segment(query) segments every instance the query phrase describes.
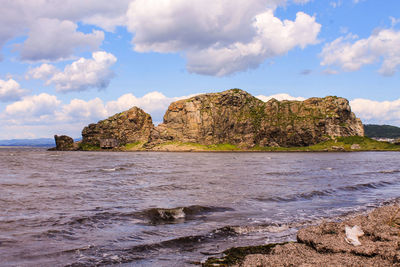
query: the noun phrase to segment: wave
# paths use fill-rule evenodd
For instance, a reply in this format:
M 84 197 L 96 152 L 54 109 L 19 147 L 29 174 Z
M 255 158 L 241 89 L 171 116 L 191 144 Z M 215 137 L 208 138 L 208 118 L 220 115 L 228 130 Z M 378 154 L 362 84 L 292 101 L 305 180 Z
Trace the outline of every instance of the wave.
M 143 211 L 144 216 L 148 218 L 151 224 L 173 223 L 180 222 L 186 220 L 191 219 L 195 216 L 207 213 L 216 212 L 220 212 L 231 211 L 234 209 L 222 207 L 210 207 L 204 206 L 195 205 L 187 207 L 167 208 L 154 208 Z
M 361 175 L 365 176 L 363 175 L 379 174 L 391 174 L 400 173 L 400 169 L 390 169 L 386 170 L 374 171 L 363 172 L 355 174 L 356 175 Z
M 160 256 L 160 254 L 173 256 L 176 251 L 180 253 L 187 252 L 192 252 L 201 249 L 200 253 L 207 256 L 221 254 L 223 249 L 218 250 L 219 246 L 215 247 L 215 244 L 219 244 L 226 243 L 226 239 L 231 241 L 238 240 L 244 236 L 250 236 L 255 233 L 264 236 L 268 236 L 268 233 L 277 234 L 281 237 L 286 233 L 285 238 L 296 233 L 297 229 L 316 224 L 326 220 L 322 217 L 314 220 L 308 220 L 296 221 L 288 223 L 275 223 L 252 225 L 226 226 L 209 231 L 201 234 L 195 235 L 182 236 L 153 243 L 135 245 L 130 247 L 117 249 L 108 249 L 103 246 L 96 246 L 80 249 L 81 257 L 79 261 L 65 266 L 88 266 L 111 265 L 127 263 L 132 263 L 143 260 L 153 259 Z M 367 212 L 364 210 L 359 210 L 351 213 L 333 217 L 328 220 L 339 221 Z M 209 243 L 213 244 L 211 250 L 202 252 Z M 76 251 L 72 250 L 64 251 L 61 253 L 73 253 L 80 250 L 76 248 Z M 250 238 L 251 242 L 254 242 L 254 238 Z M 393 201 L 399 201 L 398 199 Z
M 68 267 L 85 266 L 94 266 L 111 265 L 124 263 L 128 263 L 144 259 L 147 259 L 158 256 L 161 250 L 163 254 L 168 251 L 172 254 L 179 249 L 180 252 L 185 251 L 192 251 L 196 248 L 207 242 L 214 242 L 218 240 L 223 240 L 227 238 L 236 236 L 238 235 L 232 227 L 227 226 L 203 234 L 186 236 L 179 237 L 154 243 L 137 245 L 127 248 L 108 250 L 101 246 L 94 246 L 84 250 L 77 249 L 75 250 L 62 251 L 61 253 L 73 253 L 78 251 L 84 255 L 79 261 L 64 266 Z
M 255 200 L 263 202 L 289 202 L 303 200 L 310 200 L 317 197 L 321 197 L 332 196 L 338 193 L 343 192 L 360 191 L 368 189 L 376 189 L 396 184 L 396 182 L 381 181 L 379 182 L 363 183 L 361 184 L 351 185 L 340 187 L 336 189 L 316 190 L 310 192 L 297 194 L 286 196 L 259 197 L 254 198 Z
M 179 223 L 189 220 L 193 220 L 197 218 L 197 216 L 204 215 L 208 213 L 231 211 L 234 209 L 223 207 L 217 207 L 194 205 L 193 206 L 172 208 L 153 208 L 141 211 L 113 212 L 103 211 L 105 212 L 99 212 L 92 214 L 88 214 L 77 216 L 70 218 L 65 218 L 57 220 L 52 220 L 52 227 L 69 225 L 73 227 L 80 228 L 84 227 L 93 228 L 98 227 L 99 225 L 103 226 L 107 224 L 111 224 L 116 221 L 127 221 L 131 222 L 136 220 L 136 223 L 156 225 L 158 224 Z

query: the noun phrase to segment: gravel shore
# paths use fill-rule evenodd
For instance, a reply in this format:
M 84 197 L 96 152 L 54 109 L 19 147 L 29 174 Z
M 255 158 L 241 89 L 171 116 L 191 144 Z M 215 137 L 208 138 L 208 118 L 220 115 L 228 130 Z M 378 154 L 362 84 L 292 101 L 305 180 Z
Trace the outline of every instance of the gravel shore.
M 242 248 L 235 248 L 225 251 L 226 257 L 219 259 L 210 259 L 202 266 L 235 266 L 242 267 L 265 266 L 355 266 L 400 266 L 400 204 L 381 207 L 374 210 L 367 215 L 361 215 L 342 222 L 325 222 L 317 226 L 312 226 L 299 230 L 297 237 L 297 242 L 281 244 L 275 244 L 263 246 Z M 352 227 L 358 225 L 364 233 L 359 239 L 361 245 L 355 246 L 346 241 L 345 226 Z

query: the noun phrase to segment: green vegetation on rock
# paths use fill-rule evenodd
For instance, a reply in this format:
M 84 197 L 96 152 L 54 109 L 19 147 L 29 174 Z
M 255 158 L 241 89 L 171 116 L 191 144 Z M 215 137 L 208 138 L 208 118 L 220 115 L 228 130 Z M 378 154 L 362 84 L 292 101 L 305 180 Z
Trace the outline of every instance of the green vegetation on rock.
M 139 142 L 129 143 L 122 147 L 122 149 L 131 150 L 137 150 L 142 149 L 145 142 L 141 142 L 137 141 Z
M 100 150 L 102 149 L 98 146 L 89 144 L 81 143 L 79 145 L 79 150 L 88 151 L 95 151 Z
M 348 137 L 340 137 L 323 142 L 319 143 L 315 145 L 304 147 L 260 147 L 258 146 L 253 148 L 252 150 L 259 151 L 304 151 L 312 151 L 316 152 L 329 151 L 400 151 L 400 145 L 390 144 L 392 143 L 378 141 L 367 137 L 355 136 Z
M 166 112 L 162 123 L 156 127 L 152 122 L 151 116 L 140 109 L 136 107 L 110 117 L 95 124 L 90 124 L 82 130 L 82 144 L 90 146 L 81 146 L 81 150 L 97 150 L 98 147 L 132 151 L 137 150 L 190 151 L 289 151 L 350 150 L 346 145 L 341 148 L 334 137 L 364 136 L 363 124 L 351 111 L 349 103 L 346 99 L 330 96 L 323 98 L 311 98 L 304 101 L 278 101 L 274 99 L 265 102 L 240 89 L 235 88 L 218 93 L 203 94 L 171 103 Z M 350 148 L 360 150 L 370 147 L 377 149 L 382 146 L 363 142 L 364 146 Z M 335 145 L 328 143 L 321 144 L 321 142 L 335 139 Z

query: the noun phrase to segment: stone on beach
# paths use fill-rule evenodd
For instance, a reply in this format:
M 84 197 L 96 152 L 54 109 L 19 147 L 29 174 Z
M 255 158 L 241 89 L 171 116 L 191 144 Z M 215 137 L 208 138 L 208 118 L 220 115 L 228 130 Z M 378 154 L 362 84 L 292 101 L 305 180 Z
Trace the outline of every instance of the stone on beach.
M 396 205 L 380 207 L 374 210 L 367 215 L 363 215 L 357 216 L 342 222 L 324 222 L 320 225 L 307 227 L 299 230 L 297 236 L 297 242 L 293 243 L 279 244 L 273 247 L 268 253 L 262 254 L 252 254 L 245 256 L 242 261 L 233 266 L 247 267 L 256 266 L 369 266 L 400 266 L 400 208 L 397 203 Z M 359 226 L 354 229 L 360 240 L 361 245 L 355 246 L 346 242 L 346 226 Z M 362 236 L 360 228 L 364 234 Z M 206 263 L 205 266 L 211 266 Z

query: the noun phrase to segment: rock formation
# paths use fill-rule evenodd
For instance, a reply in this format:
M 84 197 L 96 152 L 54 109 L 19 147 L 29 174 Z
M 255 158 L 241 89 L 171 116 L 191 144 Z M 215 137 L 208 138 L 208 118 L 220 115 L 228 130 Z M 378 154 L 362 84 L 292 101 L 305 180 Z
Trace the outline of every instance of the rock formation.
M 163 123 L 154 128 L 150 115 L 136 107 L 84 128 L 82 132 L 82 143 L 100 147 L 101 140 L 113 140 L 121 146 L 129 143 L 144 142 L 146 148 L 150 149 L 158 144 L 170 141 L 197 143 L 205 145 L 230 143 L 245 149 L 257 146 L 282 146 L 286 147 L 297 146 L 310 146 L 334 137 L 359 136 L 364 136 L 363 126 L 361 122 L 351 111 L 349 103 L 346 99 L 332 96 L 321 98 L 311 98 L 304 101 L 278 101 L 274 99 L 265 102 L 239 89 L 233 89 L 218 93 L 205 94 L 174 102 L 170 106 L 165 114 Z
M 77 147 L 74 142 L 73 138 L 70 137 L 65 135 L 60 135 L 62 136 L 54 135 L 56 146 L 55 150 L 62 151 L 67 151 L 76 150 L 77 148 Z
M 290 243 L 277 245 L 268 252 L 264 254 L 253 254 L 246 256 L 242 262 L 234 265 L 243 267 L 258 266 L 400 266 L 400 208 L 397 204 L 392 206 L 387 206 L 376 209 L 365 216 L 358 216 L 342 222 L 325 222 L 317 226 L 312 226 L 299 230 L 297 236 L 297 243 Z M 346 226 L 359 226 L 365 234 L 360 238 L 361 246 L 356 246 L 348 243 L 345 238 L 346 237 L 345 230 Z M 223 265 L 223 260 L 216 261 L 211 258 L 204 266 L 215 266 L 211 263 L 216 262 L 224 266 L 232 265 L 230 264 Z
M 311 98 L 304 101 L 278 101 L 274 99 L 264 102 L 239 89 L 232 89 L 225 92 L 200 95 L 187 99 L 175 102 L 170 105 L 164 117 L 164 122 L 155 129 L 152 139 L 158 141 L 174 140 L 182 142 L 193 142 L 207 145 L 211 144 L 228 143 L 238 145 L 242 147 L 265 146 L 309 146 L 327 140 L 333 137 L 345 136 L 364 135 L 362 123 L 351 111 L 349 103 L 346 99 L 331 96 L 323 98 Z
M 91 124 L 84 128 L 82 132 L 82 144 L 86 144 L 99 147 L 102 140 L 116 140 L 120 146 L 128 143 L 143 142 L 147 142 L 154 127 L 150 114 L 145 113 L 141 108 L 134 107 L 126 111 L 115 115 L 105 120 L 100 121 L 96 124 Z

